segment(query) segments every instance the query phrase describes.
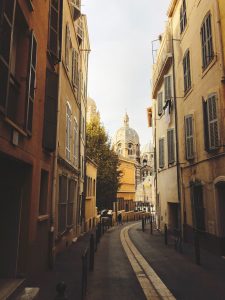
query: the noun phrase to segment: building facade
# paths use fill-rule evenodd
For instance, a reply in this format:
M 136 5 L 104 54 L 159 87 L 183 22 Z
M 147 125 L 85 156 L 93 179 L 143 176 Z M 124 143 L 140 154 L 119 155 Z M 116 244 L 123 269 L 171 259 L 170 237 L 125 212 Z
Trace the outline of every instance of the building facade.
M 51 207 L 53 156 L 55 144 L 58 92 L 58 66 L 60 49 L 58 41 L 59 33 L 57 24 L 59 24 L 61 16 L 59 3 L 54 4 L 49 1 L 40 2 L 17 0 L 9 1 L 3 0 L 0 4 L 0 166 L 0 197 L 1 201 L 0 218 L 0 240 L 1 244 L 0 257 L 1 270 L 0 275 L 1 279 L 7 278 L 26 277 L 31 273 L 46 269 L 49 265 L 51 257 L 51 245 L 49 238 L 51 227 L 52 212 Z M 52 18 L 53 10 L 55 14 L 54 24 Z M 57 39 L 53 42 L 53 31 Z
M 172 0 L 168 12 L 168 23 L 171 34 L 170 40 L 172 52 L 173 76 L 174 87 L 172 108 L 175 112 L 175 123 L 177 130 L 177 139 L 176 143 L 178 164 L 178 193 L 180 201 L 180 224 L 185 241 L 193 241 L 194 236 L 201 236 L 200 245 L 220 255 L 224 255 L 225 247 L 224 201 L 225 189 L 225 163 L 224 140 L 225 136 L 224 111 L 224 50 L 223 46 L 224 32 L 222 25 L 224 21 L 224 5 L 215 0 L 205 1 L 198 1 Z M 156 121 L 156 133 L 161 130 Z M 157 174 L 157 186 L 159 179 L 159 174 Z

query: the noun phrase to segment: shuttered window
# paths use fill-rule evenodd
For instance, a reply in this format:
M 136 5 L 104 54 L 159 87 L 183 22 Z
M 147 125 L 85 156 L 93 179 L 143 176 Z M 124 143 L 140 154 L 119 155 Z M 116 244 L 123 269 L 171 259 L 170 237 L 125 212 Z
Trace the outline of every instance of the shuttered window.
M 0 64 L 0 108 L 6 113 L 7 102 L 9 90 L 10 74 L 10 62 L 12 46 L 13 32 L 14 22 L 15 18 L 15 14 L 16 0 L 1 0 L 0 7 Z
M 165 104 L 167 100 L 171 100 L 172 95 L 171 90 L 171 76 L 169 75 L 170 76 L 165 76 L 164 79 L 164 88 L 165 102 Z
M 67 208 L 67 227 L 71 227 L 73 224 L 73 218 L 74 210 L 73 212 L 74 204 L 76 189 L 76 182 L 74 180 L 70 179 L 68 182 L 68 191 Z
M 74 86 L 78 87 L 79 81 L 79 77 L 78 60 L 78 52 L 74 49 L 73 48 L 72 55 L 72 82 Z
M 159 168 L 164 168 L 164 162 L 165 164 L 164 157 L 164 138 L 160 138 L 162 139 L 159 139 Z
M 192 212 L 193 224 L 193 228 L 204 231 L 205 229 L 205 216 L 203 198 L 203 185 L 202 187 L 201 183 L 191 182 L 190 187 L 191 185 L 191 194 Z
M 65 45 L 65 62 L 67 70 L 69 71 L 69 58 L 70 50 L 69 52 L 70 48 L 70 31 L 68 23 L 66 26 L 66 30 Z
M 168 153 L 168 164 L 170 164 L 174 163 L 175 158 L 174 145 L 174 129 L 171 129 L 167 130 L 167 137 Z
M 158 115 L 161 116 L 163 112 L 163 96 L 161 91 L 158 95 Z
M 184 84 L 184 92 L 186 93 L 190 90 L 191 86 L 191 80 L 190 63 L 190 54 L 189 50 L 187 50 L 184 56 L 183 61 L 183 68 Z
M 46 76 L 46 86 L 44 114 L 43 140 L 43 147 L 47 150 L 51 152 L 55 150 L 56 146 L 56 139 L 57 117 L 58 95 L 58 74 L 51 71 L 47 69 Z
M 187 23 L 186 10 L 186 2 L 187 1 L 183 0 L 182 3 L 180 10 L 180 30 L 181 34 L 183 32 L 185 28 Z
M 71 140 L 71 109 L 69 103 L 67 103 L 66 108 L 66 157 L 69 161 L 70 160 L 70 156 Z
M 51 0 L 50 3 L 50 12 L 49 17 L 50 15 L 49 26 L 49 41 L 48 45 L 50 53 L 57 58 L 59 58 L 59 7 L 60 1 L 58 0 Z
M 219 146 L 219 132 L 218 125 L 217 104 L 217 98 L 215 94 L 209 96 L 206 102 L 203 101 L 204 124 L 205 128 L 205 147 L 206 151 L 214 150 L 218 148 Z
M 32 132 L 33 109 L 34 107 L 35 87 L 36 83 L 36 72 L 37 52 L 37 43 L 33 32 L 31 33 L 30 44 L 30 62 L 29 60 L 28 82 L 27 93 L 28 91 L 27 102 L 27 111 L 26 128 L 29 134 L 33 133 Z
M 191 115 L 187 115 L 189 116 L 185 116 L 185 138 L 186 152 L 186 156 L 187 160 L 195 158 L 194 157 L 194 137 L 193 120 L 193 116 Z
M 74 164 L 77 168 L 78 167 L 79 149 L 79 138 L 78 123 L 75 117 L 74 119 L 74 150 L 73 148 L 74 152 L 73 154 L 74 158 Z
M 58 208 L 58 231 L 59 233 L 63 233 L 66 229 L 67 217 L 67 192 L 68 194 L 67 185 L 67 177 L 65 176 L 59 176 L 59 189 Z
M 209 13 L 205 18 L 202 24 L 201 31 L 201 35 L 202 53 L 202 66 L 204 70 L 209 64 L 212 60 L 214 56 L 213 43 L 212 35 L 211 20 L 211 14 Z

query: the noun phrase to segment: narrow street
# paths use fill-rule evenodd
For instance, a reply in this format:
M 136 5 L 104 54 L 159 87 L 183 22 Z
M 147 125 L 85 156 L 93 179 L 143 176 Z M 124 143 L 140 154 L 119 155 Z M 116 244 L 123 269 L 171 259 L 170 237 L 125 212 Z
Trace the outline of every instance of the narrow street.
M 220 300 L 224 299 L 225 291 L 225 287 L 224 283 L 225 277 L 225 261 L 205 251 L 201 251 L 201 256 L 202 266 L 195 265 L 193 249 L 188 245 L 184 245 L 183 254 L 178 253 L 172 245 L 165 246 L 163 236 L 155 231 L 153 236 L 150 235 L 149 224 L 147 224 L 145 232 L 142 232 L 140 222 L 133 226 L 127 225 L 113 227 L 103 236 L 95 257 L 95 267 L 88 279 L 88 283 L 87 300 L 109 299 L 111 300 L 118 299 L 178 299 L 182 300 L 213 299 Z M 123 249 L 120 239 L 120 233 L 129 226 L 129 236 L 133 243 L 129 244 L 130 248 L 137 247 L 135 255 L 139 263 L 136 263 L 136 268 L 143 266 L 145 267 L 145 271 L 153 269 L 152 272 L 136 272 L 138 280 L 128 258 Z M 144 282 L 148 275 L 153 284 Z M 144 288 L 147 287 L 147 292 Z M 134 261 L 132 265 L 135 265 Z

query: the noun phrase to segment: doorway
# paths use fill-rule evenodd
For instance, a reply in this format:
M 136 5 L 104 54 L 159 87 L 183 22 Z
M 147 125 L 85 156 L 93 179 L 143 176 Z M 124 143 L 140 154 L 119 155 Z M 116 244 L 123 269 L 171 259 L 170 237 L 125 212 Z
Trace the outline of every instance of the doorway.
M 217 195 L 218 203 L 219 221 L 219 227 L 221 239 L 221 253 L 224 257 L 225 255 L 225 182 L 221 181 L 216 184 Z

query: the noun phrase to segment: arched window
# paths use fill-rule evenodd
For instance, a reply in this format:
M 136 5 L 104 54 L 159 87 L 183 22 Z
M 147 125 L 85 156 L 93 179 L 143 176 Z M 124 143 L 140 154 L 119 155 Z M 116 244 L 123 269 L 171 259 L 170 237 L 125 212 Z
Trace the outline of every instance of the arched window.
M 130 143 L 128 145 L 128 155 L 133 155 L 133 145 L 134 144 Z

